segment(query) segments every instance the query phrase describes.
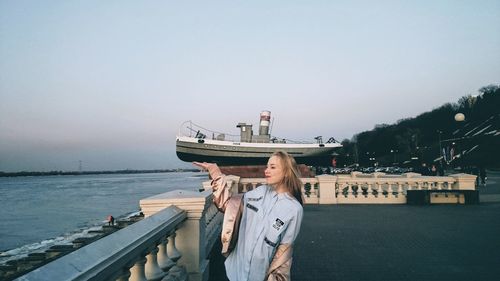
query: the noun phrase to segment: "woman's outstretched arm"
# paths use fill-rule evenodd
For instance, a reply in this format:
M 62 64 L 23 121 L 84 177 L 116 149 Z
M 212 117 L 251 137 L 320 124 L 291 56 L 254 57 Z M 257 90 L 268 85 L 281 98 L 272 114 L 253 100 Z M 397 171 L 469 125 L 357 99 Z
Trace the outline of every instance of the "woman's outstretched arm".
M 216 206 L 221 212 L 225 212 L 228 202 L 232 195 L 227 184 L 224 174 L 223 175 L 216 163 L 198 162 L 193 162 L 194 165 L 200 168 L 209 172 L 209 175 L 212 180 L 211 184 L 213 191 L 214 196 L 213 201 Z

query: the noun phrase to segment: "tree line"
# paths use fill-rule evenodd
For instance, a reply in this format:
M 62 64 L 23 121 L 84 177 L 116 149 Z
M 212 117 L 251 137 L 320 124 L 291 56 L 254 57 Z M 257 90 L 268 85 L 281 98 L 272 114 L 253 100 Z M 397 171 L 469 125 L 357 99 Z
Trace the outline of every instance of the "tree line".
M 458 150 L 466 152 L 472 149 L 471 153 L 461 158 L 462 162 L 457 161 L 453 162 L 463 165 L 477 165 L 482 164 L 498 167 L 500 155 L 500 135 L 494 136 L 494 134 L 486 135 L 482 132 L 469 136 L 466 131 L 482 125 L 488 128 L 484 131 L 500 130 L 500 85 L 489 85 L 479 89 L 477 95 L 467 95 L 462 97 L 455 103 L 447 103 L 436 108 L 429 112 L 423 113 L 414 118 L 407 118 L 399 120 L 394 124 L 377 124 L 374 129 L 356 134 L 350 139 L 346 139 L 341 142 L 343 146 L 337 158 L 337 164 L 342 167 L 355 165 L 368 166 L 414 166 L 424 162 L 429 163 L 443 160 L 442 156 L 453 146 Z M 454 117 L 457 113 L 461 113 L 466 117 L 463 122 L 456 121 Z M 474 163 L 462 163 L 467 160 Z M 486 126 L 484 122 L 489 122 Z

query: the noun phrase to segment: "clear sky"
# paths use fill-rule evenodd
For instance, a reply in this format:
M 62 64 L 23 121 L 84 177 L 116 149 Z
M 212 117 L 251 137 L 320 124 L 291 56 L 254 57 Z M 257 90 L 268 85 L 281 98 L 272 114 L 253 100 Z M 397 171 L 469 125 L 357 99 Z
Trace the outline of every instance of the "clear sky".
M 270 110 L 274 119 L 273 134 L 291 139 L 307 140 L 319 135 L 344 139 L 383 123 L 391 124 L 402 118 L 412 117 L 468 94 L 476 94 L 479 87 L 500 83 L 500 4 L 499 0 L 345 1 L 74 1 L 0 0 L 0 171 L 21 171 L 78 170 L 80 159 L 84 170 L 142 169 L 192 167 L 189 163 L 180 162 L 175 155 L 175 137 L 181 122 L 189 120 L 211 129 L 237 134 L 237 122 L 258 123 L 260 110 Z

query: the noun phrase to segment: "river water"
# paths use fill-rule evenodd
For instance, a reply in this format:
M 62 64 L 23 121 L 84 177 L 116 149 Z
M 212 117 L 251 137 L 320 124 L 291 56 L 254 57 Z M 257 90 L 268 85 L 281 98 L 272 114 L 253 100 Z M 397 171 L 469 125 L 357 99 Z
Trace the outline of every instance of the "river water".
M 0 264 L 5 260 L 34 250 L 47 248 L 52 245 L 66 243 L 82 235 L 88 230 L 97 228 L 104 223 L 108 215 L 113 215 L 117 218 L 139 212 L 139 200 L 151 196 L 178 189 L 195 191 L 202 187 L 202 182 L 208 179 L 206 173 L 188 172 L 173 172 L 171 173 L 132 174 L 58 176 L 24 177 L 0 178 L 0 204 L 2 211 L 0 218 Z

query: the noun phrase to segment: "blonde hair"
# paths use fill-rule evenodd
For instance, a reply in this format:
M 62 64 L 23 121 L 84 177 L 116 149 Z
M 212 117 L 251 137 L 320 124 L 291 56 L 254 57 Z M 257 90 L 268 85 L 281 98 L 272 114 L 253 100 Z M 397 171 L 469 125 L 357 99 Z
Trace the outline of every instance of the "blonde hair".
M 293 197 L 295 197 L 300 204 L 303 205 L 303 199 L 302 188 L 303 184 L 300 178 L 301 176 L 296 162 L 294 158 L 290 155 L 284 151 L 275 151 L 272 156 L 275 156 L 279 158 L 281 162 L 284 174 L 284 176 L 280 184 L 282 184 Z

